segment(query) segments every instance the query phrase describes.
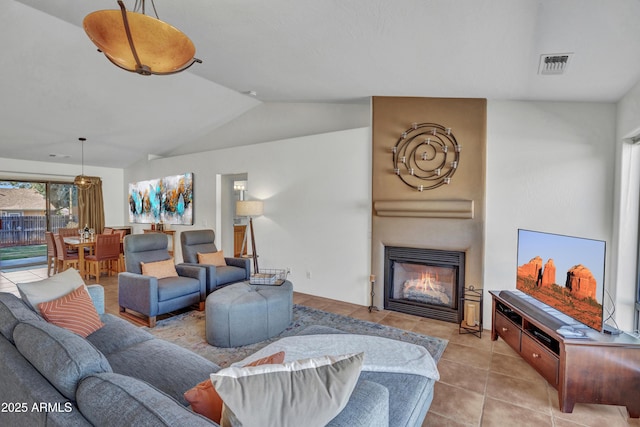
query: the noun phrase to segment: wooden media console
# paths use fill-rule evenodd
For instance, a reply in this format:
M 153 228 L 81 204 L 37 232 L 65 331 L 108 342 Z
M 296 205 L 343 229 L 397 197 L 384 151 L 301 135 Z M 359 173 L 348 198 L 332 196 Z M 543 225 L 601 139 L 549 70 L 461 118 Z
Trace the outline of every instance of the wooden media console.
M 558 317 L 553 315 L 554 309 L 540 302 L 533 304 L 526 298 L 522 298 L 517 291 L 490 291 L 493 300 L 491 339 L 496 341 L 499 336 L 546 379 L 558 391 L 560 411 L 572 413 L 575 403 L 608 404 L 626 406 L 631 418 L 640 418 L 640 340 L 629 334 L 610 335 L 587 328 L 586 338 L 573 338 L 563 337 L 556 330 L 566 324 Z

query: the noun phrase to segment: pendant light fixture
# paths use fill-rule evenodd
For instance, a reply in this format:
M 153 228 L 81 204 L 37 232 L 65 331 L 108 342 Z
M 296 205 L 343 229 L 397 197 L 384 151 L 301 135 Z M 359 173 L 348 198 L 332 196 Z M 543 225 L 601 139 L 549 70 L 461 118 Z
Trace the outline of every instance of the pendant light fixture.
M 145 14 L 145 0 L 136 0 L 133 12 L 127 11 L 122 0 L 117 0 L 120 10 L 102 10 L 91 13 L 84 18 L 83 25 L 86 33 L 99 50 L 115 65 L 128 71 L 144 75 L 161 75 L 177 73 L 187 69 L 196 62 L 203 62 L 195 57 L 195 47 L 192 41 L 182 32 L 169 24 L 159 20 L 153 0 L 150 1 L 156 18 Z
M 82 171 L 81 175 L 76 176 L 74 180 L 74 185 L 80 189 L 86 189 L 90 188 L 93 184 L 92 185 L 92 180 L 88 177 L 84 175 L 84 143 L 87 139 L 83 137 L 80 137 L 79 140 L 81 142 L 82 152 Z

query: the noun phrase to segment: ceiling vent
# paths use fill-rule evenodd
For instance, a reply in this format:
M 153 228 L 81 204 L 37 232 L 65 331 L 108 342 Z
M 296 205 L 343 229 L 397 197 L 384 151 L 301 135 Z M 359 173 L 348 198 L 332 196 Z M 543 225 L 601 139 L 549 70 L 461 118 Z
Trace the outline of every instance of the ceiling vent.
M 560 75 L 565 73 L 574 53 L 563 53 L 561 54 L 545 54 L 541 55 L 538 73 L 544 75 Z

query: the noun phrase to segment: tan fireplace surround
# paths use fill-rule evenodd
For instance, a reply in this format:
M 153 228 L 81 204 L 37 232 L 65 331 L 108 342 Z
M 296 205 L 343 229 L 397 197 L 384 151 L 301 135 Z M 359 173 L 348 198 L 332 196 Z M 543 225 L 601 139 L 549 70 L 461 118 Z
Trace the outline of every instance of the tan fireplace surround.
M 400 97 L 373 97 L 373 105 L 372 158 L 372 272 L 376 277 L 374 306 L 383 307 L 384 263 L 384 246 L 394 246 L 462 251 L 466 253 L 465 286 L 482 287 L 484 239 L 486 148 L 486 99 L 474 99 Z M 413 123 L 435 123 L 450 128 L 461 146 L 459 165 L 450 183 L 431 190 L 419 191 L 405 184 L 395 175 L 392 150 L 401 134 L 411 127 Z

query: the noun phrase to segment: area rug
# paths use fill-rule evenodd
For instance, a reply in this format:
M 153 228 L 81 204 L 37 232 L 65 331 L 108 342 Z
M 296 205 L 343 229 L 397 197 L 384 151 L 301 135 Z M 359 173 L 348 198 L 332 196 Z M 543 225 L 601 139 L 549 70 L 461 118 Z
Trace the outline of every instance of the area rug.
M 315 325 L 328 326 L 349 333 L 379 336 L 411 343 L 425 347 L 437 363 L 444 351 L 448 341 L 444 339 L 414 333 L 391 327 L 327 312 L 300 305 L 293 305 L 293 322 L 283 333 L 269 340 L 241 347 L 223 348 L 211 346 L 206 342 L 205 329 L 205 312 L 191 311 L 158 321 L 156 327 L 147 330 L 156 336 L 190 350 L 212 361 L 222 367 L 226 367 L 235 362 L 241 360 L 282 337 L 296 335 L 308 326 Z

